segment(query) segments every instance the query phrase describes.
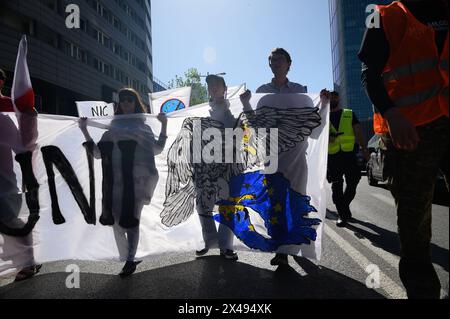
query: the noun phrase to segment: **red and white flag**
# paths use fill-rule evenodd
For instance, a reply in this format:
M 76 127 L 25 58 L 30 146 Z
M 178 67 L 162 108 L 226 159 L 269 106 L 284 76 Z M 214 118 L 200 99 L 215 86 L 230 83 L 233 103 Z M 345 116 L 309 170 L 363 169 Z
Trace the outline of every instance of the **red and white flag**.
M 27 63 L 27 40 L 25 35 L 23 35 L 19 45 L 15 68 L 11 93 L 11 97 L 15 112 L 18 119 L 19 130 L 23 149 L 23 151 L 32 151 L 35 147 L 38 134 L 37 123 L 37 114 L 34 108 L 35 102 L 34 95 Z
M 34 94 L 32 86 L 28 67 L 27 62 L 27 42 L 26 37 L 27 36 L 23 35 L 19 45 L 18 53 L 16 61 L 14 76 L 11 93 L 11 97 L 13 102 L 14 108 L 16 112 L 18 111 L 23 112 L 29 110 L 33 110 L 34 106 Z

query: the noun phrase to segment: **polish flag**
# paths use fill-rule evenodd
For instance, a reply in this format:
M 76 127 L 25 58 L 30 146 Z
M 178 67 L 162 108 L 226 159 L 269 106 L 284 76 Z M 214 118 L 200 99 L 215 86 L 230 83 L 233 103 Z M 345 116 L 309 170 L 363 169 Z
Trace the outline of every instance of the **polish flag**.
M 17 149 L 21 151 L 31 151 L 35 149 L 38 134 L 37 125 L 37 113 L 34 107 L 34 95 L 27 63 L 27 42 L 26 37 L 24 34 L 19 44 L 18 54 L 16 61 L 14 76 L 11 93 L 11 97 L 16 115 L 18 119 L 19 131 L 22 143 L 23 150 Z
M 16 61 L 14 76 L 11 93 L 11 97 L 13 102 L 14 108 L 16 112 L 18 111 L 23 112 L 27 110 L 33 111 L 34 105 L 34 94 L 31 82 L 30 77 L 29 71 L 27 63 L 27 42 L 26 37 L 27 36 L 23 35 L 19 45 L 18 53 Z

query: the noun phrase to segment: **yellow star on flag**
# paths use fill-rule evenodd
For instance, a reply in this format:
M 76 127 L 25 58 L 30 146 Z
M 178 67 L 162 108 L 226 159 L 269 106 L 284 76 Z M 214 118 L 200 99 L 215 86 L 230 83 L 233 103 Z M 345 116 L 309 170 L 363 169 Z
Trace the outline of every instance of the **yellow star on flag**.
M 274 211 L 277 212 L 281 212 L 283 209 L 282 205 L 279 203 L 277 203 L 274 207 Z

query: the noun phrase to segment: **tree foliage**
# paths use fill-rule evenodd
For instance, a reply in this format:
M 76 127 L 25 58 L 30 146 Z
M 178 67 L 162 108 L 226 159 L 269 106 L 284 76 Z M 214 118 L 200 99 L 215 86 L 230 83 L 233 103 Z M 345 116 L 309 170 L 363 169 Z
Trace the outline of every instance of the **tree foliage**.
M 190 106 L 195 105 L 207 102 L 207 90 L 206 86 L 201 83 L 201 78 L 200 74 L 196 68 L 189 68 L 184 74 L 184 76 L 180 76 L 176 75 L 174 80 L 173 78 L 169 83 L 168 88 L 171 89 L 189 86 L 191 87 L 191 91 Z

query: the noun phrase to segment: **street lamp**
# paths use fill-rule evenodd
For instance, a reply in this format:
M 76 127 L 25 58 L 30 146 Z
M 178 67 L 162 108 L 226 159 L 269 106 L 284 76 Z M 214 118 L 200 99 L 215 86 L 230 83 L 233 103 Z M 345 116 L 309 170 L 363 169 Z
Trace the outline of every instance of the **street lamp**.
M 208 71 L 206 75 L 199 74 L 199 77 L 202 77 L 200 78 L 205 77 L 205 78 L 210 75 L 211 75 Z M 224 72 L 215 74 L 213 74 L 219 76 L 223 76 L 227 74 Z

